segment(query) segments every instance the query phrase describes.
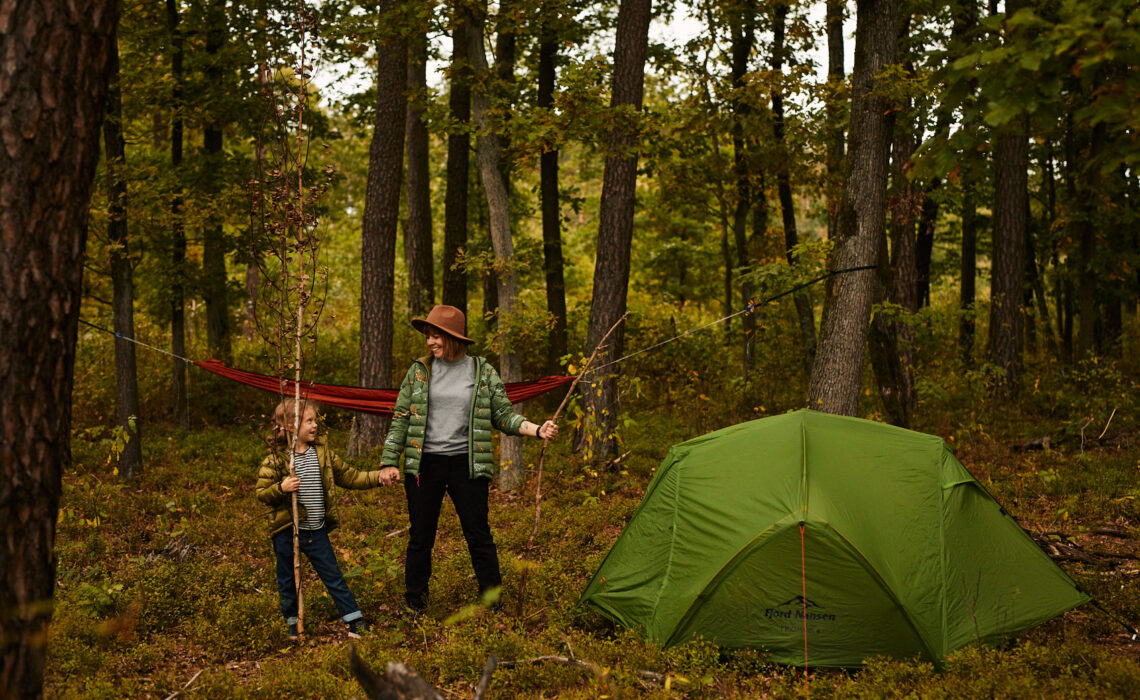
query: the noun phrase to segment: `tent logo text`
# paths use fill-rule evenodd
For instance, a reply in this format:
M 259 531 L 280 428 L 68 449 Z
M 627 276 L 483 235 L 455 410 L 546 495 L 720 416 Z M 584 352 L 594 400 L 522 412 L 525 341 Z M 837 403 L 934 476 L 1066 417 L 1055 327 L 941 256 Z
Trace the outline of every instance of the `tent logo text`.
M 823 606 L 802 596 L 798 595 L 773 608 L 765 608 L 765 617 L 772 619 L 805 619 L 815 621 L 833 621 L 837 618 L 834 614 L 823 612 Z

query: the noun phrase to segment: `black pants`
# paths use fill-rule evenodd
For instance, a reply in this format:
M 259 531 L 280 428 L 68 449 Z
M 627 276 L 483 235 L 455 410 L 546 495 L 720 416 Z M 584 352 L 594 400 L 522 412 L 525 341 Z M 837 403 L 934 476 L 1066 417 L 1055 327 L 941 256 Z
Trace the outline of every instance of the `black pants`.
M 424 453 L 421 458 L 418 476 L 409 476 L 404 481 L 410 521 L 409 541 L 406 555 L 405 596 L 409 606 L 421 608 L 426 604 L 432 567 L 431 556 L 436 536 L 438 520 L 445 493 L 449 495 L 459 518 L 481 594 L 502 584 L 496 549 L 488 521 L 488 495 L 490 479 L 469 479 L 468 455 L 436 455 Z

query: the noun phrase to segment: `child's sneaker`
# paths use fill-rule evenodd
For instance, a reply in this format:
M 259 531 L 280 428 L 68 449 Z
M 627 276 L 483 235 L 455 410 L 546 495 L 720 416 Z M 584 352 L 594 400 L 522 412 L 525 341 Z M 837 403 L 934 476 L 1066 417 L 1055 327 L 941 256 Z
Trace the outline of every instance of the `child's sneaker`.
M 348 636 L 352 638 L 360 638 L 361 634 L 368 632 L 371 628 L 370 624 L 363 618 L 359 618 L 348 623 Z
M 296 622 L 289 622 L 288 625 L 288 629 L 287 636 L 289 640 L 297 640 L 299 636 L 298 631 L 298 627 Z

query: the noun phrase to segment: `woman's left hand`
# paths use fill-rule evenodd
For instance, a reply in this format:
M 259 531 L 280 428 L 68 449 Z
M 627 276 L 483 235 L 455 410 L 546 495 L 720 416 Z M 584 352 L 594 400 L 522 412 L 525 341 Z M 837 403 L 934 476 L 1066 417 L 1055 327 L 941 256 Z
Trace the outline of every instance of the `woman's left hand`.
M 551 420 L 547 420 L 538 428 L 538 437 L 549 440 L 552 439 L 558 435 L 559 429 L 556 423 Z

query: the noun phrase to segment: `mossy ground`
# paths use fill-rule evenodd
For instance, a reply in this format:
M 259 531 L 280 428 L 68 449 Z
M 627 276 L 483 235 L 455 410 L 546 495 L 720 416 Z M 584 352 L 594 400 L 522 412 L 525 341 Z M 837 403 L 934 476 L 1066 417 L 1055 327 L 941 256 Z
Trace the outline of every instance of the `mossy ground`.
M 995 648 L 971 647 L 955 652 L 942 670 L 916 660 L 873 659 L 859 672 L 813 670 L 806 684 L 799 670 L 768 664 L 760 651 L 726 651 L 700 641 L 665 650 L 576 607 L 578 594 L 630 516 L 668 445 L 702 429 L 664 410 L 655 419 L 625 425 L 627 457 L 618 469 L 596 471 L 569 454 L 568 440 L 555 444 L 544 473 L 541 529 L 534 552 L 521 559 L 534 517 L 533 480 L 517 495 L 492 491 L 491 518 L 503 563 L 505 613 L 496 615 L 474 605 L 475 583 L 456 517 L 444 506 L 429 613 L 415 622 L 400 615 L 406 519 L 402 488 L 338 493 L 345 525 L 332 536 L 342 568 L 375 630 L 356 643 L 360 655 L 378 670 L 389 660 L 405 661 L 451 697 L 470 697 L 488 653 L 507 661 L 557 655 L 590 661 L 596 671 L 548 662 L 496 670 L 489 697 L 798 697 L 809 691 L 814 697 L 1140 697 L 1140 647 L 1127 641 L 1119 625 L 1090 606 L 1074 611 Z M 318 579 L 307 574 L 307 634 L 301 643 L 289 643 L 277 606 L 272 556 L 253 482 L 262 447 L 255 428 L 240 425 L 174 432 L 157 427 L 146 435 L 146 469 L 140 481 L 126 485 L 115 479 L 100 435 L 80 432 L 74 440 L 75 466 L 65 477 L 57 540 L 59 574 L 46 689 L 52 697 L 166 697 L 178 690 L 196 697 L 351 697 L 362 692 L 348 668 L 349 639 Z M 1133 622 L 1140 618 L 1136 538 L 1140 521 L 1137 450 L 1129 425 L 1112 440 L 1025 453 L 1014 448 L 1009 425 L 986 430 L 960 422 L 942 426 L 962 460 L 1029 529 L 1040 537 L 1090 553 L 1092 561 L 1062 563 L 1067 570 L 1110 609 Z M 518 587 L 523 567 L 529 568 L 525 599 L 519 611 Z M 667 677 L 669 688 L 638 675 L 643 669 Z M 341 448 L 345 431 L 333 428 L 331 442 Z M 527 444 L 531 467 L 537 458 L 537 442 Z

